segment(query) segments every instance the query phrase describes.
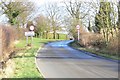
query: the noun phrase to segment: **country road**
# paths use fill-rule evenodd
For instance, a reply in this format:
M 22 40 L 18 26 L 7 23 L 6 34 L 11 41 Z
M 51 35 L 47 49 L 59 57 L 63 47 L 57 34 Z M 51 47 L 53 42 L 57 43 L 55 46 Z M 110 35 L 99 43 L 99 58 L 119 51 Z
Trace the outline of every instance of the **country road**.
M 69 40 L 67 41 L 54 42 L 46 44 L 39 52 L 36 58 L 37 65 L 44 78 L 118 78 L 118 63 L 116 62 L 105 59 L 100 58 L 91 56 L 92 55 L 85 54 L 85 53 L 74 49 L 66 45 L 70 42 Z

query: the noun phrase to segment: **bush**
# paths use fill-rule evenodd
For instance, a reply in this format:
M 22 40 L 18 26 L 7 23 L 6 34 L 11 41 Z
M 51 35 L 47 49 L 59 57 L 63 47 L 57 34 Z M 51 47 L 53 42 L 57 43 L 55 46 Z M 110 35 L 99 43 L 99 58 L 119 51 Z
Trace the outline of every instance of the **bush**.
M 28 29 L 22 28 L 17 28 L 16 31 L 17 31 L 17 35 L 16 35 L 18 40 L 26 38 L 25 37 L 25 35 L 24 35 L 27 30 Z
M 0 62 L 3 62 L 7 60 L 5 59 L 8 59 L 10 55 L 14 50 L 14 41 L 18 39 L 19 38 L 21 37 L 19 36 L 18 35 L 18 31 L 15 27 L 11 26 L 13 27 L 9 26 L 0 25 L 0 30 L 2 30 L 0 33 L 1 33 L 1 37 L 2 45 L 1 43 L 2 47 L 1 49 L 2 51 L 0 54 L 1 55 L 0 58 Z M 20 34 L 20 33 L 19 32 L 19 34 Z
M 82 46 L 87 47 L 91 47 L 89 46 L 94 47 L 100 48 L 105 47 L 106 47 L 106 43 L 101 34 L 90 33 L 89 31 L 89 33 L 81 34 L 80 42 L 79 42 Z
M 117 37 L 113 37 L 115 38 L 111 38 L 107 46 L 107 52 L 108 50 L 110 54 L 114 55 L 118 55 L 118 47 L 120 46 L 118 42 L 119 40 L 119 38 Z
M 10 74 L 7 74 L 12 71 L 12 69 L 14 66 L 14 65 L 10 63 L 15 63 L 10 60 L 11 56 L 13 56 L 13 54 L 15 51 L 15 46 L 14 48 L 15 40 L 18 40 L 24 38 L 24 35 L 25 29 L 17 28 L 13 26 L 10 26 L 0 25 L 0 78 L 2 75 L 2 77 Z M 12 68 L 10 67 L 12 66 Z
M 118 49 L 120 46 L 119 42 L 118 41 L 120 40 L 119 36 L 120 38 L 120 35 L 119 35 L 115 37 L 111 37 L 109 42 L 106 42 L 106 41 L 101 34 L 91 33 L 87 33 L 85 34 L 81 34 L 81 36 L 79 44 L 85 47 L 86 48 L 94 49 L 100 52 L 101 53 L 112 55 L 116 56 L 120 55 L 119 53 L 118 55 L 118 50 L 120 49 Z
M 1 50 L 2 48 L 2 53 L 0 53 L 0 62 L 9 57 L 10 53 L 14 51 L 14 44 L 15 40 L 24 39 L 25 38 L 24 34 L 26 30 L 27 29 L 22 28 L 18 28 L 14 26 L 10 26 L 0 25 L 0 27 L 1 33 L 0 31 L 1 37 L 0 38 L 2 41 L 2 46 Z
M 91 35 L 91 39 L 90 37 L 91 42 L 89 42 L 89 45 L 93 45 L 91 46 L 96 47 L 100 49 L 105 48 L 106 48 L 107 45 L 105 39 L 101 36 L 103 35 L 98 34 L 95 34 Z

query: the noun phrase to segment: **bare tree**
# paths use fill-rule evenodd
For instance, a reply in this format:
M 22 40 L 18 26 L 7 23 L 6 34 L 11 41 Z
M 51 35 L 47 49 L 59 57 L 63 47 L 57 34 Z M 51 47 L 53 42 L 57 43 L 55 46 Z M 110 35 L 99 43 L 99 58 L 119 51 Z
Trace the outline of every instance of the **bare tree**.
M 51 3 L 46 5 L 46 10 L 45 10 L 47 18 L 48 17 L 50 24 L 51 29 L 53 32 L 53 39 L 57 38 L 56 37 L 56 30 L 58 29 L 59 25 L 59 20 L 61 16 L 59 13 L 60 11 L 58 6 L 57 3 Z
M 79 24 L 81 27 L 83 26 L 82 21 L 88 14 L 89 10 L 90 10 L 88 6 L 86 6 L 90 3 L 79 1 L 80 0 L 75 0 L 74 2 L 71 0 L 67 1 L 64 2 L 66 10 L 69 14 L 70 16 L 69 20 L 71 20 L 70 23 L 71 25 L 68 27 L 71 29 L 69 29 L 73 36 L 74 36 L 75 38 L 76 34 L 75 26 Z
M 87 9 L 88 8 L 87 5 L 88 4 L 90 3 L 79 1 L 80 0 L 75 0 L 73 3 L 72 0 L 67 1 L 69 2 L 64 2 L 66 9 L 68 12 L 72 17 L 73 18 L 77 20 L 78 22 L 78 24 L 80 19 L 84 19 L 88 14 L 87 14 L 89 11 L 89 9 Z M 86 8 L 87 10 L 86 12 Z
M 48 19 L 42 15 L 40 15 L 35 19 L 36 23 L 36 30 L 35 31 L 40 38 L 40 35 L 42 39 L 44 37 L 42 36 L 46 37 L 47 40 L 48 37 L 48 33 L 50 29 L 48 22 Z

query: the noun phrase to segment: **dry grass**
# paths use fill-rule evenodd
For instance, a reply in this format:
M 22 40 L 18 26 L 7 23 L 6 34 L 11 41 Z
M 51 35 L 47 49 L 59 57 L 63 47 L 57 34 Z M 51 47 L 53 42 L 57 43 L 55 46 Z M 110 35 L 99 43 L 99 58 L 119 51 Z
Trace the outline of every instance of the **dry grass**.
M 4 78 L 10 78 L 13 74 L 15 69 L 15 65 L 14 60 L 13 62 L 10 58 L 6 63 L 7 64 L 4 64 L 3 72 L 1 77 Z

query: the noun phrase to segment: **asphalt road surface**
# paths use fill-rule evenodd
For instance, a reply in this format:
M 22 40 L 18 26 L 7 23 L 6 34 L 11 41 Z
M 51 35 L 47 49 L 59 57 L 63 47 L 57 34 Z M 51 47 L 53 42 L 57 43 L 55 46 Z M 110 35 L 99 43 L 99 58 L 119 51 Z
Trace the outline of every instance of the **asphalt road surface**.
M 74 49 L 66 45 L 72 41 L 61 41 L 59 42 L 55 42 L 49 43 L 42 48 L 39 52 L 36 58 L 37 65 L 44 78 L 118 78 L 118 63 L 116 62 L 105 59 L 100 58 L 96 57 L 94 57 L 85 53 Z

